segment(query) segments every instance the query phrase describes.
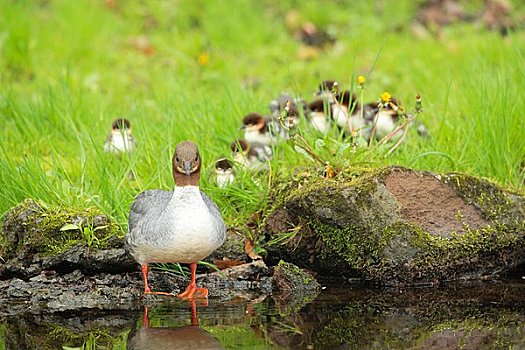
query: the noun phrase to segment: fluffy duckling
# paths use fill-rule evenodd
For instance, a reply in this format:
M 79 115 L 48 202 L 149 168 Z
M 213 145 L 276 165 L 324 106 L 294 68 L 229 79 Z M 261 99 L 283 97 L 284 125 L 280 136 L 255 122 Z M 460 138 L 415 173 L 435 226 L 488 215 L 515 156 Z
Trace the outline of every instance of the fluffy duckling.
M 331 105 L 332 117 L 334 121 L 342 132 L 350 131 L 352 135 L 357 135 L 366 139 L 368 132 L 367 123 L 363 115 L 361 117 L 361 108 L 357 101 L 355 94 L 352 94 L 348 91 L 344 91 L 337 94 L 336 102 Z
M 250 143 L 243 139 L 238 139 L 231 143 L 230 146 L 231 154 L 234 161 L 244 168 L 256 171 L 263 171 L 269 169 L 269 163 L 273 155 L 273 151 L 269 146 L 259 143 Z
M 135 140 L 131 133 L 131 124 L 129 120 L 122 118 L 118 118 L 113 121 L 111 130 L 107 137 L 104 147 L 104 152 L 109 153 L 113 153 L 117 154 L 121 153 L 132 152 L 135 148 Z
M 314 95 L 318 96 L 329 103 L 334 103 L 336 100 L 336 96 L 339 92 L 339 84 L 337 81 L 333 80 L 325 80 L 320 83 L 318 87 L 318 91 Z
M 279 138 L 284 139 L 288 139 L 288 133 L 281 125 L 281 123 L 278 118 L 268 117 L 262 115 L 258 113 L 250 113 L 243 117 L 243 124 L 241 128 L 244 129 L 244 137 L 250 144 L 261 144 L 269 146 L 275 145 Z M 284 124 L 287 128 L 293 128 L 298 124 L 299 116 L 297 109 L 286 110 L 287 115 Z
M 233 166 L 229 160 L 225 158 L 221 158 L 216 161 L 215 166 L 216 180 L 218 187 L 222 189 L 227 187 L 229 185 L 234 182 L 235 176 Z
M 309 104 L 308 108 L 310 111 L 307 118 L 312 127 L 316 130 L 324 134 L 328 132 L 331 128 L 330 122 L 331 116 L 330 110 L 331 106 L 326 102 L 322 99 L 316 99 Z
M 249 113 L 243 117 L 243 124 L 241 128 L 244 129 L 244 139 L 250 143 L 255 143 L 262 144 L 270 146 L 276 144 L 276 138 L 274 134 L 270 131 L 270 120 L 262 115 L 258 113 Z
M 392 107 L 390 103 L 383 106 L 383 108 L 379 108 L 379 103 L 373 102 L 365 105 L 365 118 L 368 125 L 373 129 L 375 123 L 374 139 L 380 140 L 390 133 L 396 128 L 399 117 L 396 111 Z M 391 140 L 396 140 L 404 134 L 404 130 L 399 130 Z M 390 102 L 396 106 L 401 106 L 399 101 L 396 98 L 392 97 Z M 370 133 L 372 129 L 369 130 L 368 137 L 371 137 Z

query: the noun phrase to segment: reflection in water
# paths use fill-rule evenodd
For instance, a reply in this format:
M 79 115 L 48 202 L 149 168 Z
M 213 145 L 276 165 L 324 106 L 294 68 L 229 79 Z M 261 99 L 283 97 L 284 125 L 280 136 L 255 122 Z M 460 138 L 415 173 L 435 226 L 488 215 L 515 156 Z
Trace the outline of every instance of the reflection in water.
M 241 300 L 221 301 L 210 298 L 208 307 L 199 307 L 198 316 L 196 306 L 172 299 L 157 298 L 144 315 L 141 304 L 136 310 L 110 312 L 98 310 L 61 313 L 20 313 L 0 318 L 0 349 L 58 349 L 63 347 L 90 349 L 151 349 L 158 350 L 170 348 L 253 349 L 385 349 L 525 349 L 525 284 L 520 275 L 520 282 L 466 285 L 454 288 L 401 289 L 382 289 L 366 288 L 353 285 L 328 288 L 313 300 L 285 300 L 269 297 L 252 301 Z M 138 330 L 137 323 L 143 325 Z
M 178 349 L 198 350 L 201 349 L 223 349 L 218 340 L 208 332 L 199 327 L 196 306 L 196 300 L 189 301 L 191 308 L 191 325 L 179 327 L 150 327 L 149 310 L 147 306 L 145 307 L 143 323 L 143 327 L 130 333 L 127 341 L 127 345 L 126 349 L 133 350 L 149 350 Z

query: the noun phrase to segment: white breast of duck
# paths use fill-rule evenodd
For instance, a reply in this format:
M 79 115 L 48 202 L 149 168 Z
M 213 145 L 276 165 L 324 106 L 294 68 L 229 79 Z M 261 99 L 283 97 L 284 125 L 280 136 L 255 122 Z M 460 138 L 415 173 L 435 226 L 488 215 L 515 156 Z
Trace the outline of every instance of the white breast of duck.
M 144 234 L 137 237 L 137 241 L 133 242 L 137 249 L 135 249 L 137 261 L 142 262 L 168 262 L 189 263 L 202 260 L 223 244 L 225 237 L 225 225 L 216 208 L 210 208 L 211 199 L 208 204 L 197 186 L 176 187 L 171 198 L 165 207 L 156 218 L 150 217 L 158 212 L 154 210 L 143 218 L 140 229 Z
M 134 148 L 134 144 L 132 136 L 125 132 L 120 130 L 113 130 L 108 140 L 105 145 L 104 152 L 111 152 L 115 153 L 124 152 L 131 152 Z

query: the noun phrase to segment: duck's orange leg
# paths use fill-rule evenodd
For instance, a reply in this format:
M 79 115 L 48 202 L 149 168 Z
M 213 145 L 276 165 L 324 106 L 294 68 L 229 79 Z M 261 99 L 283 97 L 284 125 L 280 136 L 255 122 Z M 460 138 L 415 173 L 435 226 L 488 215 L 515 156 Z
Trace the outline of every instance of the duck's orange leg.
M 192 263 L 190 264 L 191 276 L 191 282 L 183 293 L 177 295 L 177 297 L 181 298 L 182 299 L 187 299 L 202 298 L 206 299 L 208 295 L 208 290 L 205 288 L 197 288 L 196 281 L 196 271 L 197 265 L 196 263 Z
M 143 319 L 143 326 L 144 328 L 148 328 L 149 326 L 149 311 L 147 306 L 145 306 L 144 314 Z
M 192 299 L 194 300 L 189 301 L 191 309 L 191 316 L 192 314 L 191 321 L 191 325 L 194 326 L 199 326 L 199 321 L 198 323 L 196 304 L 196 300 Z
M 163 295 L 173 296 L 175 294 L 164 292 L 152 292 L 149 286 L 148 279 L 149 265 L 147 264 L 141 264 L 141 269 L 144 281 L 144 294 Z

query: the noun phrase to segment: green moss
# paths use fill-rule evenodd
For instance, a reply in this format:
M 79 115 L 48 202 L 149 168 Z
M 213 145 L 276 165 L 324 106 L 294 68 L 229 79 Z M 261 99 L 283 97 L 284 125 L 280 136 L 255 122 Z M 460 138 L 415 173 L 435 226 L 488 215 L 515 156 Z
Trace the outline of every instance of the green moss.
M 203 327 L 215 337 L 224 348 L 229 349 L 246 349 L 261 350 L 274 349 L 270 340 L 257 335 L 253 330 L 256 326 L 254 325 L 230 325 L 226 326 L 222 325 L 217 325 L 215 326 L 207 326 Z
M 118 225 L 110 220 L 96 208 L 74 208 L 46 207 L 31 200 L 26 200 L 7 213 L 0 236 L 8 242 L 4 247 L 6 259 L 19 255 L 25 256 L 40 253 L 47 255 L 62 252 L 79 243 L 98 248 L 104 248 L 111 237 L 121 237 L 123 233 Z M 71 228 L 65 230 L 67 224 Z M 72 228 L 74 225 L 77 229 Z
M 278 264 L 275 268 L 275 271 L 279 271 L 283 273 L 289 280 L 293 291 L 298 288 L 309 289 L 318 289 L 319 285 L 314 277 L 309 273 L 295 265 L 284 261 L 280 260 Z
M 326 325 L 320 330 L 313 334 L 313 343 L 325 348 L 330 348 L 328 347 L 336 348 L 345 343 L 353 348 L 358 348 L 360 343 L 362 345 L 362 335 L 363 331 L 371 327 L 371 323 L 361 317 L 348 317 L 346 313 L 351 311 L 347 311 L 336 316 Z
M 353 226 L 348 226 L 342 229 L 318 222 L 311 223 L 313 229 L 321 238 L 325 246 L 321 254 L 321 258 L 328 259 L 336 254 L 340 257 L 353 269 L 359 270 L 366 269 L 370 266 L 374 266 L 375 268 L 379 268 L 379 264 L 385 263 L 381 261 L 382 252 L 385 247 L 390 244 L 392 237 L 397 234 L 402 235 L 402 231 L 396 232 L 393 230 L 386 230 L 382 233 L 379 229 L 373 230 L 368 230 L 363 227 Z
M 6 341 L 7 335 L 6 328 L 5 324 L 0 324 L 0 350 L 5 350 L 6 348 Z
M 111 330 L 110 328 L 96 327 L 83 332 L 80 332 L 59 324 L 49 322 L 37 323 L 23 318 L 19 321 L 11 320 L 0 325 L 0 333 L 3 332 L 5 336 L 5 348 L 16 349 L 24 348 L 33 349 L 62 349 L 63 346 L 86 349 L 93 349 L 101 347 L 111 349 L 116 344 L 122 343 L 122 336 L 127 335 L 128 331 Z M 0 349 L 2 349 L 2 334 L 0 334 Z
M 523 235 L 517 235 L 514 230 L 503 224 L 486 227 L 480 230 L 467 230 L 462 234 L 453 233 L 448 238 L 432 235 L 415 225 L 404 222 L 397 222 L 384 228 L 378 227 L 354 227 L 350 226 L 343 229 L 339 229 L 332 226 L 316 222 L 311 225 L 316 233 L 325 242 L 325 247 L 321 253 L 323 258 L 328 258 L 335 253 L 345 261 L 350 268 L 364 272 L 366 277 L 374 279 L 385 277 L 391 278 L 401 269 L 408 269 L 415 274 L 424 274 L 428 277 L 432 276 L 443 277 L 448 269 L 461 264 L 468 264 L 471 259 L 483 254 L 497 253 L 506 250 L 519 250 L 525 247 L 525 240 Z M 525 224 L 520 229 L 525 231 Z
M 331 179 L 324 178 L 320 172 L 312 171 L 305 171 L 294 176 L 282 173 L 278 175 L 270 193 L 273 205 L 269 211 L 280 206 L 284 203 L 288 202 L 307 193 L 313 192 L 323 188 L 328 185 L 342 188 L 354 185 L 359 185 L 363 186 L 364 182 L 371 191 L 375 188 L 373 184 L 370 180 L 377 171 L 377 169 L 363 168 L 349 168 L 342 171 L 335 177 Z
M 504 221 L 514 224 L 516 211 L 518 211 L 522 218 L 525 216 L 525 201 L 523 197 L 525 193 L 520 193 L 517 189 L 503 188 L 499 185 L 488 180 L 475 177 L 460 173 L 447 174 L 442 179 L 443 182 L 451 186 L 466 202 L 475 204 L 483 213 L 486 219 Z
M 278 307 L 281 316 L 293 314 L 297 313 L 302 307 L 315 299 L 320 291 L 320 286 L 316 279 L 307 271 L 293 264 L 281 260 L 274 268 L 274 274 L 272 295 Z

